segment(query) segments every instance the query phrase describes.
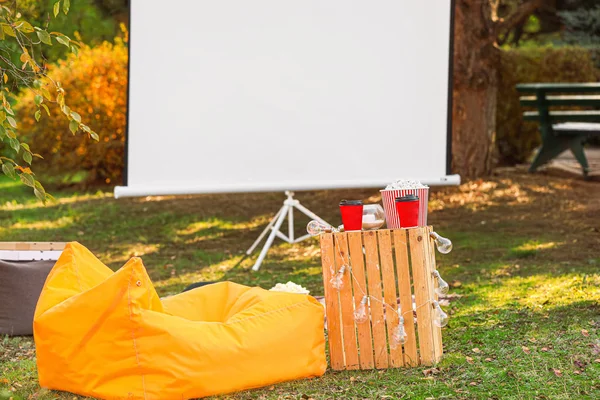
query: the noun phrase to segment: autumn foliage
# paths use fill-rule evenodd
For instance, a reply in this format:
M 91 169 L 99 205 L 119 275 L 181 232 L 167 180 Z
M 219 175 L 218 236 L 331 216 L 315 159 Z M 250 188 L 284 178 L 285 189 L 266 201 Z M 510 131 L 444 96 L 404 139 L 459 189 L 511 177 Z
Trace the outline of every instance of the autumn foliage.
M 85 183 L 119 183 L 122 178 L 127 101 L 127 64 L 128 56 L 126 40 L 117 37 L 113 43 L 105 42 L 96 47 L 82 46 L 78 56 L 71 54 L 67 59 L 49 67 L 49 78 L 60 82 L 68 97 L 70 107 L 78 112 L 100 136 L 99 142 L 91 142 L 85 134 L 72 134 L 69 128 L 69 123 L 62 118 L 55 118 L 61 111 L 56 103 L 48 104 L 51 116 L 43 112 L 38 123 L 35 118 L 36 107 L 34 99 L 35 94 L 30 91 L 23 93 L 17 102 L 20 130 L 27 140 L 44 159 L 34 161 L 38 173 L 57 175 L 67 177 L 80 171 L 86 171 Z

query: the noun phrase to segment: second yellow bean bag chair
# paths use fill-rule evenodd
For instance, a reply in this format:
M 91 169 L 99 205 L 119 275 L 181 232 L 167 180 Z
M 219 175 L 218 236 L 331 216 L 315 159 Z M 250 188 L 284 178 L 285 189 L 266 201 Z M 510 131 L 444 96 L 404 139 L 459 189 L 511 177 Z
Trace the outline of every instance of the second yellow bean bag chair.
M 324 308 L 310 296 L 273 292 L 226 282 L 210 285 L 161 300 L 158 296 L 140 259 L 133 258 L 115 274 L 79 243 L 71 243 L 66 248 L 47 279 L 38 302 L 34 319 L 34 336 L 36 345 L 39 380 L 42 387 L 107 399 L 190 399 L 269 385 L 279 382 L 322 375 L 326 368 L 323 322 Z

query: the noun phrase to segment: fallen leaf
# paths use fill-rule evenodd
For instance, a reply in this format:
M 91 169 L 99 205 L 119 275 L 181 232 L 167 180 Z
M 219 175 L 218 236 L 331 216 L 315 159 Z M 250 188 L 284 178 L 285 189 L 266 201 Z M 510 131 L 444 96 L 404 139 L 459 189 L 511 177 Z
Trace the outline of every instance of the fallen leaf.
M 273 386 L 272 386 L 267 389 L 271 391 L 272 391 L 276 388 Z
M 553 369 L 553 371 L 556 377 L 562 377 L 562 372 L 558 369 Z
M 473 386 L 477 386 L 478 385 L 477 382 L 470 382 L 470 385 Z
M 350 377 L 350 382 L 355 382 L 356 378 L 354 377 Z
M 578 370 L 576 370 L 575 369 L 574 374 L 578 375 L 582 373 Z
M 584 337 L 589 337 L 589 333 L 586 329 L 582 329 L 581 332 Z
M 522 349 L 524 353 L 529 354 L 531 353 L 530 349 L 528 347 L 524 346 L 522 346 Z
M 541 348 L 541 351 L 546 352 L 550 350 L 546 347 L 542 347 L 544 348 Z
M 474 348 L 471 350 L 475 353 L 481 353 L 481 350 L 478 348 Z
M 580 369 L 583 369 L 585 367 L 585 363 L 579 360 L 575 360 L 574 359 L 573 364 Z
M 532 343 L 536 343 L 537 342 L 536 338 L 529 338 L 528 340 Z
M 595 359 L 594 362 L 596 363 L 600 363 L 600 359 Z
M 467 355 L 466 360 L 469 364 L 473 364 L 474 362 L 473 363 L 473 358 L 468 356 Z
M 494 360 L 491 358 L 486 358 L 485 361 L 490 362 Z
M 449 284 L 454 288 L 458 288 L 462 286 L 462 282 L 457 280 L 453 281 Z
M 427 369 L 423 370 L 423 374 L 426 376 L 434 375 L 439 373 L 441 371 L 437 368 L 430 368 L 432 369 Z

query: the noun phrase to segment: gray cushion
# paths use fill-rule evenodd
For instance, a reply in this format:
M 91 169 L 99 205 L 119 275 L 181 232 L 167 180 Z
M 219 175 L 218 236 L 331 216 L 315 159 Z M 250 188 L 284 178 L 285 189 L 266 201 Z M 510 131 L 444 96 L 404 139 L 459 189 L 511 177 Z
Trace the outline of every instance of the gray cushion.
M 35 308 L 40 294 L 46 279 L 56 261 L 6 261 L 0 260 L 0 335 L 32 335 L 32 327 Z

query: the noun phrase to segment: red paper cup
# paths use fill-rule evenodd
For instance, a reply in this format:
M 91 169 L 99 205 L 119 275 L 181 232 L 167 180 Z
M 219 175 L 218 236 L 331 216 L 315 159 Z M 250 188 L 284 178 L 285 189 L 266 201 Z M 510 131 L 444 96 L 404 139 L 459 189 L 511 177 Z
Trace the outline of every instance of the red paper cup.
M 386 217 L 386 220 L 388 229 L 398 229 L 401 227 L 399 218 L 395 204 L 395 199 L 410 194 L 416 194 L 419 198 L 419 222 L 418 226 L 427 226 L 427 220 L 428 194 L 429 188 L 425 187 L 426 188 L 412 189 L 389 189 L 381 190 L 382 200 Z
M 400 223 L 400 227 L 403 228 L 416 227 L 419 223 L 419 197 L 413 194 L 410 194 L 405 196 L 399 197 L 395 199 L 395 204 L 397 212 L 399 217 Z
M 339 205 L 345 232 L 346 231 L 360 231 L 362 228 L 363 202 L 359 200 L 342 200 Z

